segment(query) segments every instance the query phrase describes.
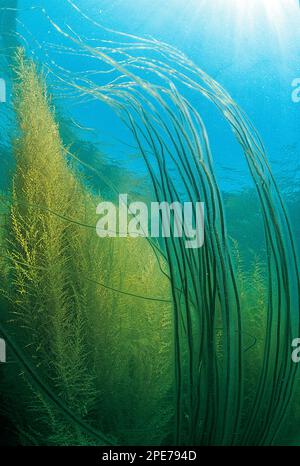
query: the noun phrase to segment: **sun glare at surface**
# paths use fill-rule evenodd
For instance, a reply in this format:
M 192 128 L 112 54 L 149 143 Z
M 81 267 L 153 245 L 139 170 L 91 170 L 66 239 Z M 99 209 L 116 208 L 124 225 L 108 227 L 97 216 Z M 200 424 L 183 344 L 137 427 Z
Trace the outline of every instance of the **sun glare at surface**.
M 231 13 L 236 16 L 238 21 L 243 22 L 245 19 L 252 23 L 256 21 L 260 17 L 266 17 L 271 24 L 276 24 L 279 26 L 284 20 L 287 14 L 294 10 L 296 11 L 300 9 L 298 0 L 217 0 L 216 4 L 219 4 L 220 7 L 224 9 L 231 10 Z
M 257 42 L 262 43 L 266 37 L 270 40 L 274 41 L 273 45 L 284 49 L 286 43 L 291 40 L 290 31 L 294 31 L 296 22 L 300 22 L 300 9 L 299 0 L 190 0 L 198 11 L 201 18 L 205 11 L 209 11 L 209 20 L 213 21 L 212 26 L 215 31 L 231 28 L 231 32 L 236 44 L 243 46 L 245 40 L 250 42 L 257 47 Z
M 221 2 L 226 3 L 229 7 L 230 2 L 235 10 L 239 20 L 243 21 L 243 18 L 248 17 L 251 21 L 255 21 L 257 17 L 262 15 L 267 17 L 268 21 L 273 24 L 277 23 L 279 25 L 284 19 L 286 15 L 286 12 L 292 8 L 298 7 L 299 9 L 299 4 L 298 0 L 228 0 Z
M 298 13 L 300 12 L 299 0 L 212 0 L 194 0 L 199 6 L 208 7 L 213 5 L 214 10 L 220 13 L 222 12 L 226 15 L 234 16 L 238 22 L 242 23 L 246 21 L 250 27 L 260 18 L 267 17 L 268 21 L 273 24 L 276 23 L 277 25 L 281 24 L 291 11 Z

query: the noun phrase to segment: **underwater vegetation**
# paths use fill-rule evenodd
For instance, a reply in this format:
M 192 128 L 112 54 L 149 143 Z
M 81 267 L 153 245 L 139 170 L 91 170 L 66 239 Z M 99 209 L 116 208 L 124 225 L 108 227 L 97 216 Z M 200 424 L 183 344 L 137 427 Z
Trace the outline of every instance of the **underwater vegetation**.
M 85 181 L 85 172 L 78 171 L 79 158 L 63 143 L 57 117 L 46 87 L 46 80 L 38 66 L 20 49 L 16 52 L 14 70 L 14 107 L 18 128 L 12 147 L 16 165 L 10 191 L 2 193 L 1 264 L 1 294 L 5 305 L 1 320 L 1 330 L 14 353 L 14 361 L 5 372 L 6 400 L 4 410 L 13 423 L 20 443 L 40 445 L 151 444 L 200 445 L 263 445 L 276 441 L 295 392 L 296 365 L 291 362 L 290 349 L 292 339 L 299 334 L 299 275 L 293 236 L 284 204 L 269 166 L 262 141 L 246 116 L 223 88 L 177 49 L 158 41 L 108 31 L 114 39 L 94 44 L 62 29 L 44 12 L 50 24 L 71 46 L 63 52 L 91 57 L 99 63 L 99 72 L 94 81 L 91 73 L 83 75 L 52 66 L 53 76 L 71 92 L 86 95 L 111 107 L 128 130 L 146 167 L 154 198 L 158 202 L 205 202 L 205 245 L 199 249 L 185 249 L 186 238 L 163 238 L 158 242 L 148 238 L 98 238 L 95 233 L 96 207 L 100 199 Z M 255 255 L 245 264 L 239 243 L 228 235 L 226 208 L 217 180 L 207 131 L 200 112 L 187 97 L 191 92 L 209 101 L 228 124 L 241 147 L 253 181 L 263 232 L 265 254 Z M 92 170 L 102 183 L 110 183 L 107 177 L 93 166 Z M 120 192 L 120 187 L 112 185 L 110 189 Z M 104 29 L 91 20 L 95 29 Z
M 168 409 L 159 422 L 150 420 L 171 390 L 171 375 L 167 378 L 164 372 L 171 359 L 171 310 L 167 282 L 157 273 L 157 265 L 150 248 L 138 241 L 132 249 L 131 241 L 113 244 L 109 238 L 100 245 L 94 232 L 95 218 L 95 206 L 90 195 L 86 193 L 66 162 L 66 157 L 43 83 L 37 74 L 33 64 L 24 60 L 23 53 L 18 52 L 17 81 L 15 88 L 15 106 L 21 132 L 15 143 L 16 171 L 13 182 L 11 206 L 8 215 L 6 240 L 3 246 L 7 281 L 5 293 L 13 311 L 9 318 L 16 332 L 19 343 L 28 348 L 34 364 L 77 415 L 85 419 L 90 417 L 108 432 L 112 429 L 114 434 L 137 443 L 140 426 L 147 426 L 150 430 L 149 438 L 156 436 L 159 423 L 168 421 Z M 42 442 L 53 444 L 85 444 L 89 442 L 84 433 L 61 420 L 61 414 L 44 399 L 41 393 L 34 391 L 26 377 L 19 395 L 35 421 L 28 432 L 16 419 L 16 424 L 25 440 L 43 431 Z M 163 298 L 157 313 L 159 298 L 155 301 L 143 299 L 143 283 L 148 283 L 148 293 L 156 296 L 158 287 Z M 116 294 L 111 291 L 111 286 L 125 292 Z M 135 303 L 131 300 L 135 294 L 141 296 Z M 143 313 L 139 312 L 141 299 L 143 303 Z M 130 290 L 130 301 L 125 291 Z M 124 267 L 124 276 L 118 272 Z

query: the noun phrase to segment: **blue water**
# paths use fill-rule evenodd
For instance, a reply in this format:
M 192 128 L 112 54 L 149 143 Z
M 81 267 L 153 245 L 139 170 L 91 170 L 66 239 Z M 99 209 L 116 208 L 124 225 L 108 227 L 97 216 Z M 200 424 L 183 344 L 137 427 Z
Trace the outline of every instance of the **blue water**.
M 299 170 L 299 136 L 300 106 L 291 101 L 292 80 L 300 75 L 299 45 L 300 39 L 300 8 L 297 0 L 280 0 L 266 1 L 267 7 L 259 0 L 184 0 L 117 0 L 80 0 L 75 3 L 83 12 L 107 27 L 133 34 L 153 37 L 179 48 L 226 88 L 239 105 L 244 109 L 262 136 L 275 171 L 282 175 L 294 177 Z M 214 124 L 212 115 L 205 115 L 206 125 L 210 116 L 213 135 L 211 141 L 217 162 L 227 170 L 226 182 L 239 188 L 245 181 L 239 172 L 243 167 L 242 158 L 238 148 L 233 143 L 229 131 L 221 124 Z M 63 43 L 62 39 L 39 11 L 28 10 L 28 0 L 19 0 L 18 32 L 26 37 L 33 51 L 37 49 L 36 39 L 43 47 L 43 42 Z M 82 37 L 98 39 L 101 32 L 78 13 L 67 1 L 55 0 L 36 0 L 29 4 L 45 9 L 54 21 L 63 28 L 69 26 Z M 98 118 L 96 105 L 86 106 L 84 113 L 80 105 L 70 110 L 77 121 L 84 126 L 95 128 L 102 136 L 111 134 L 111 126 L 117 124 L 113 118 Z M 82 71 L 87 64 L 73 57 L 62 56 L 59 62 L 71 70 Z M 48 50 L 48 63 L 53 58 L 58 61 L 57 54 Z M 43 59 L 43 50 L 37 54 Z M 118 134 L 122 134 L 123 129 L 119 127 Z

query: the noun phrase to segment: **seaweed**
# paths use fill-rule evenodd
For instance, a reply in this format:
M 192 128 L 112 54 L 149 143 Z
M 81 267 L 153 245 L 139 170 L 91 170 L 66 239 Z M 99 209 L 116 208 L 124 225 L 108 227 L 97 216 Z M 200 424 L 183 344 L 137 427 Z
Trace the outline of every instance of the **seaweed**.
M 168 364 L 167 354 L 171 338 L 166 338 L 171 322 L 168 303 L 156 314 L 157 300 L 149 298 L 140 316 L 140 306 L 133 303 L 128 314 L 128 298 L 125 291 L 129 287 L 131 301 L 147 278 L 156 284 L 155 276 L 160 277 L 151 249 L 134 244 L 134 252 L 130 241 L 126 248 L 107 242 L 100 244 L 94 231 L 96 199 L 85 189 L 82 181 L 67 162 L 67 151 L 62 145 L 54 114 L 43 81 L 32 62 L 25 59 L 23 51 L 18 49 L 16 59 L 15 108 L 21 133 L 14 144 L 16 165 L 6 230 L 6 267 L 2 268 L 7 286 L 5 291 L 11 310 L 9 320 L 32 365 L 36 367 L 46 382 L 37 390 L 27 376 L 21 385 L 24 393 L 18 397 L 24 404 L 26 416 L 32 420 L 31 437 L 48 444 L 85 444 L 97 442 L 111 443 L 113 436 L 97 434 L 97 425 L 117 433 L 116 427 L 126 421 L 137 432 L 136 437 L 130 433 L 130 438 L 140 438 L 140 431 L 147 420 L 150 438 L 161 436 L 156 430 L 155 410 L 171 384 L 163 374 Z M 106 409 L 118 406 L 124 413 L 107 427 L 105 419 L 112 419 Z M 125 268 L 130 257 L 133 262 L 122 283 L 117 283 L 120 264 Z M 138 256 L 144 269 L 143 276 L 136 277 L 129 272 L 135 267 Z M 63 418 L 61 410 L 65 405 L 71 413 L 76 427 Z M 26 430 L 19 418 L 17 424 L 23 443 L 32 439 L 26 439 Z M 51 404 L 43 391 L 45 383 L 55 402 Z M 142 328 L 133 332 L 132 323 L 139 320 Z M 113 254 L 120 257 L 116 263 L 110 259 Z M 128 438 L 123 426 L 119 435 Z M 161 285 L 162 292 L 168 293 L 168 286 Z M 144 407 L 143 397 L 148 397 L 148 404 Z M 154 419 L 150 420 L 149 409 Z M 145 355 L 140 362 L 141 352 Z
M 99 30 L 111 34 L 113 40 L 104 40 L 93 46 L 73 31 L 64 30 L 43 10 L 43 14 L 55 31 L 71 44 L 57 49 L 97 60 L 102 84 L 87 72 L 75 74 L 52 63 L 48 68 L 53 77 L 73 92 L 101 101 L 113 109 L 129 131 L 148 172 L 156 202 L 205 202 L 205 243 L 201 249 L 186 249 L 186 238 L 164 238 L 158 243 L 146 238 L 96 240 L 94 235 L 96 195 L 90 193 L 70 163 L 72 159 L 88 168 L 88 164 L 62 145 L 43 83 L 32 62 L 28 62 L 18 53 L 16 100 L 21 136 L 15 145 L 17 164 L 10 211 L 7 254 L 10 258 L 11 302 L 16 317 L 14 325 L 25 327 L 24 342 L 37 366 L 47 373 L 49 382 L 79 419 L 87 420 L 118 443 L 160 443 L 167 439 L 177 445 L 240 445 L 273 443 L 278 435 L 294 393 L 296 369 L 290 358 L 290 343 L 299 330 L 299 274 L 293 235 L 286 210 L 270 168 L 262 141 L 248 118 L 223 88 L 177 49 L 161 42 L 105 29 L 68 0 L 69 5 Z M 265 259 L 256 259 L 251 271 L 244 267 L 238 245 L 229 239 L 225 206 L 216 177 L 209 137 L 200 111 L 191 104 L 189 93 L 206 99 L 217 108 L 241 146 L 256 192 L 264 228 Z M 79 424 L 76 433 L 43 398 L 42 392 L 27 395 L 30 405 L 47 420 L 40 442 L 85 444 L 90 440 Z M 99 169 L 99 179 L 110 184 Z

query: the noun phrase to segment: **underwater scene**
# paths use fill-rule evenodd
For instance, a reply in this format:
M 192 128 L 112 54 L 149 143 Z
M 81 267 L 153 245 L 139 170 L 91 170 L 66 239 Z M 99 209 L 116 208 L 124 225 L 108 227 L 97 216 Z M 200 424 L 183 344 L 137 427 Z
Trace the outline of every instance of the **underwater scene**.
M 163 446 L 229 446 L 300 445 L 300 284 L 299 263 L 300 207 L 300 11 L 299 0 L 0 0 L 0 441 L 0 446 Z

